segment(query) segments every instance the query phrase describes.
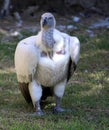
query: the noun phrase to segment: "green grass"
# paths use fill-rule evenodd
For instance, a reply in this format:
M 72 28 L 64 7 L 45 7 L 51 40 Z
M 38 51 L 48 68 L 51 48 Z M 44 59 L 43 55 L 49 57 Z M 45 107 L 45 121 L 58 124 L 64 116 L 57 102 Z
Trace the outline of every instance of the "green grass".
M 66 109 L 70 109 L 71 111 L 60 114 L 52 114 L 52 107 L 54 104 L 54 98 L 49 98 L 43 106 L 43 110 L 47 113 L 42 117 L 37 117 L 31 115 L 34 111 L 32 104 L 28 105 L 23 98 L 18 88 L 18 85 L 14 68 L 14 54 L 17 41 L 13 42 L 4 43 L 0 43 L 0 130 L 57 130 L 109 130 L 109 32 L 108 30 L 103 34 L 97 34 L 97 36 L 93 38 L 88 37 L 87 35 L 81 34 L 77 35 L 81 42 L 81 54 L 80 59 L 76 73 L 74 74 L 66 87 L 64 98 L 63 96 L 62 104 Z M 77 32 L 74 33 L 77 34 Z

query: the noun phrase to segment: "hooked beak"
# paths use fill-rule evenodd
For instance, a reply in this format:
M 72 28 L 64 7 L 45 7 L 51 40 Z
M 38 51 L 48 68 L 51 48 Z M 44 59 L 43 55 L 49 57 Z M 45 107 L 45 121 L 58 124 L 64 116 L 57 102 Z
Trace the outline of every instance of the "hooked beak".
M 42 24 L 43 28 L 46 24 L 47 26 L 47 19 L 44 19 Z

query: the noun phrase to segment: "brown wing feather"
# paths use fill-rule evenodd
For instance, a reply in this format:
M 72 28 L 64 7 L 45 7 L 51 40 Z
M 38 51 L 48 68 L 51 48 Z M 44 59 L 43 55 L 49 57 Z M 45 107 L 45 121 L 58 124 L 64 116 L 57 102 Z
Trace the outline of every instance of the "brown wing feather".
M 71 57 L 69 61 L 69 65 L 68 72 L 67 81 L 69 81 L 69 80 L 75 71 L 76 69 L 76 65 L 73 61 L 72 63 Z
M 19 83 L 19 88 L 21 92 L 27 103 L 28 103 L 32 102 L 29 91 L 28 87 L 28 83 Z M 47 97 L 52 96 L 53 96 L 53 93 L 51 87 L 48 87 L 42 86 L 43 91 L 41 99 L 41 101 L 44 100 L 46 100 Z
M 19 83 L 19 88 L 27 103 L 30 103 L 32 101 L 30 95 L 28 87 L 28 83 Z

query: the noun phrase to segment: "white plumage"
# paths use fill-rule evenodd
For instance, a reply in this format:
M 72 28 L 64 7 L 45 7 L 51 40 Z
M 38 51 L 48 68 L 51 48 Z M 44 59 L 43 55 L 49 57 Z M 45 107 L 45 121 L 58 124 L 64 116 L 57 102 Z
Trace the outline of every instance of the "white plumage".
M 56 102 L 55 111 L 60 112 L 64 111 L 63 110 L 60 106 L 60 100 L 62 97 L 64 93 L 65 87 L 69 77 L 69 73 L 71 68 L 71 62 L 73 66 L 74 64 L 74 70 L 79 59 L 80 47 L 80 43 L 77 37 L 72 37 L 55 29 L 54 23 L 52 27 L 49 22 L 53 23 L 52 22 L 53 19 L 54 21 L 54 16 L 50 13 L 45 13 L 44 15 L 43 13 L 43 17 L 41 20 L 41 30 L 36 36 L 32 36 L 25 39 L 19 42 L 16 49 L 15 54 L 15 66 L 18 82 L 20 83 L 20 87 L 21 91 L 25 98 L 28 102 L 30 101 L 29 96 L 31 97 L 34 107 L 36 107 L 36 114 L 39 115 L 43 115 L 43 113 L 40 107 L 40 102 L 42 95 L 48 93 L 48 92 L 43 93 L 43 88 L 46 87 L 51 87 L 53 90 L 54 94 L 56 98 Z M 51 29 L 52 33 L 46 35 L 49 35 L 49 39 L 51 36 L 52 38 L 55 42 L 56 43 L 50 41 L 51 43 L 49 44 L 53 44 L 51 48 L 50 49 L 50 54 L 52 50 L 52 55 L 49 56 L 49 50 L 46 45 L 49 43 L 44 44 L 42 40 L 43 29 L 45 32 L 47 29 Z M 46 22 L 44 21 L 45 19 L 43 18 L 46 18 Z M 48 25 L 46 24 L 49 23 Z

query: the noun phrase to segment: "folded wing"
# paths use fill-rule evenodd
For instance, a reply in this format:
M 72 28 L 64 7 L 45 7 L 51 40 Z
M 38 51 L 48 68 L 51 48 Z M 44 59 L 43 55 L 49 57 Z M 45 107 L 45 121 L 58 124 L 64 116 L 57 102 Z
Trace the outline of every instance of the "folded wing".
M 68 44 L 69 45 L 69 49 L 67 53 L 69 53 L 70 57 L 69 61 L 68 76 L 67 80 L 69 80 L 72 74 L 76 69 L 80 54 L 80 42 L 78 38 L 73 36 L 71 36 L 65 33 L 61 33 L 61 34 L 65 40 L 65 44 Z
M 70 43 L 69 41 L 70 46 L 69 50 L 70 48 L 70 54 L 72 61 L 76 66 L 77 64 L 79 59 L 80 53 L 80 43 L 78 38 L 76 37 L 71 37 L 70 35 L 70 41 L 69 39 Z
M 34 77 L 34 75 L 36 71 L 38 61 L 39 57 L 39 54 L 38 49 L 35 43 L 36 39 L 36 36 L 32 36 L 32 37 L 27 38 L 19 42 L 16 48 L 15 55 L 15 68 L 17 76 L 18 81 L 19 83 L 19 87 L 23 95 L 27 102 L 30 102 L 31 100 L 30 93 L 29 95 L 28 85 L 32 80 Z
M 80 43 L 78 38 L 76 37 L 71 37 L 70 35 L 69 40 L 69 47 L 70 59 L 69 63 L 68 76 L 68 81 L 76 69 L 80 54 Z

